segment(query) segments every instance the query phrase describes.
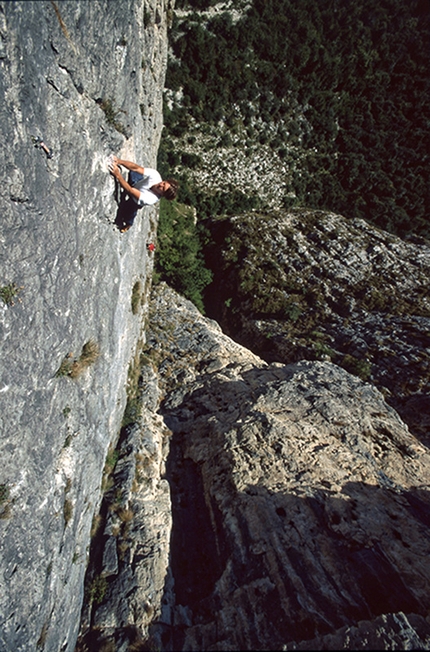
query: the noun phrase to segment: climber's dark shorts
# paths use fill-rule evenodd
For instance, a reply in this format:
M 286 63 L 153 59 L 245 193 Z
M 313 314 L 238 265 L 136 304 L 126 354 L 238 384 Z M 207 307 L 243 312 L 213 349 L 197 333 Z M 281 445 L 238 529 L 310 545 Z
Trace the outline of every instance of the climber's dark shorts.
M 127 196 L 127 193 L 123 192 L 122 194 L 116 222 L 120 228 L 130 227 L 134 222 L 136 216 L 139 209 L 143 207 L 138 205 L 132 198 Z M 133 188 L 139 181 L 143 179 L 143 175 L 134 171 L 130 171 L 128 177 L 128 182 Z

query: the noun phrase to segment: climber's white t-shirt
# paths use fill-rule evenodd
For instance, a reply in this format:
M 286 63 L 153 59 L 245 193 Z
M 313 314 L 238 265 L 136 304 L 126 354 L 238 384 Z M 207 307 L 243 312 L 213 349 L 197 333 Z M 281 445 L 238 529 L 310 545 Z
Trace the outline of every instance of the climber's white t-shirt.
M 137 182 L 134 187 L 138 188 L 140 191 L 140 198 L 136 203 L 140 206 L 148 205 L 152 205 L 156 203 L 160 198 L 154 193 L 149 189 L 154 185 L 159 184 L 162 180 L 161 175 L 154 169 L 144 167 L 143 179 Z

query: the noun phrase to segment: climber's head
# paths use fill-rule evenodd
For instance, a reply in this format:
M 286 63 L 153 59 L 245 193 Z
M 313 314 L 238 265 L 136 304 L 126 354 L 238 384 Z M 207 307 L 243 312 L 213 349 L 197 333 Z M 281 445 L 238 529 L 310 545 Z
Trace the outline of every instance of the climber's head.
M 151 187 L 151 191 L 155 193 L 159 197 L 163 197 L 169 200 L 172 200 L 176 198 L 179 184 L 175 179 L 168 179 L 156 184 Z

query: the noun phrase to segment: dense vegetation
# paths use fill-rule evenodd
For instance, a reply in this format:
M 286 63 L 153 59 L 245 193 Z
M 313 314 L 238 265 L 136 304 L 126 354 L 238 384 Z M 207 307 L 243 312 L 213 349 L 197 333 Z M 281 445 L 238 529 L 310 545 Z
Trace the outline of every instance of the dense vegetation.
M 209 19 L 198 11 L 217 3 L 210 0 L 177 0 L 176 8 L 196 9 L 186 20 L 174 20 L 171 35 L 172 57 L 169 65 L 166 86 L 173 91 L 183 90 L 181 102 L 165 108 L 165 134 L 160 151 L 159 165 L 161 170 L 177 165 L 198 166 L 198 155 L 182 154 L 171 147 L 169 137 L 186 134 L 191 116 L 202 124 L 223 122 L 235 130 L 239 119 L 251 138 L 267 139 L 274 151 L 290 160 L 293 145 L 300 147 L 301 162 L 294 168 L 290 187 L 285 194 L 284 203 L 330 209 L 348 216 L 362 217 L 383 228 L 401 235 L 413 233 L 429 236 L 430 230 L 426 216 L 429 211 L 429 167 L 428 138 L 430 123 L 430 86 L 429 79 L 430 25 L 428 0 L 356 0 L 255 0 L 237 23 L 227 12 Z M 199 217 L 258 207 L 258 199 L 242 193 L 213 195 L 193 186 L 184 177 L 181 200 L 196 206 Z M 268 133 L 256 132 L 253 126 L 256 115 L 268 123 L 285 125 L 283 129 Z
M 170 202 L 162 198 L 160 205 L 158 232 L 158 247 L 155 260 L 156 280 L 165 280 L 170 286 L 190 300 L 204 313 L 204 308 L 202 294 L 203 289 L 212 281 L 212 273 L 205 267 L 203 257 L 201 239 L 197 230 L 194 215 L 194 211 L 191 207 L 181 204 L 176 201 Z

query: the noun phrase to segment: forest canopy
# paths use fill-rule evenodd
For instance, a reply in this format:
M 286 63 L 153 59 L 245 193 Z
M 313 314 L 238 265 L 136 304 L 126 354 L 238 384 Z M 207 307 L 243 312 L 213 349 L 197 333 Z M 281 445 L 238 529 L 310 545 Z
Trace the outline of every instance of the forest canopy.
M 363 217 L 380 227 L 402 235 L 414 233 L 429 237 L 429 167 L 430 94 L 429 71 L 430 35 L 430 3 L 426 0 L 356 0 L 253 0 L 239 21 L 226 12 L 209 17 L 201 11 L 217 3 L 210 0 L 177 0 L 176 7 L 190 9 L 186 18 L 175 17 L 171 32 L 172 56 L 168 67 L 166 88 L 181 93 L 181 102 L 165 108 L 165 127 L 159 161 L 160 168 L 171 168 L 178 154 L 171 147 L 168 137 L 186 134 L 190 116 L 202 124 L 233 123 L 238 106 L 245 128 L 257 114 L 266 122 L 286 122 L 285 137 L 269 143 L 281 156 L 293 144 L 299 144 L 302 152 L 301 164 L 292 175 L 291 186 L 285 194 L 285 206 L 295 204 L 332 210 L 351 217 Z M 199 214 L 208 212 L 215 202 L 186 184 L 182 201 L 193 201 Z M 237 205 L 227 195 L 214 204 L 222 212 L 224 200 L 229 202 L 227 213 L 236 210 Z M 294 103 L 302 108 L 303 122 L 291 118 L 289 107 Z M 238 207 L 245 197 L 238 197 Z

